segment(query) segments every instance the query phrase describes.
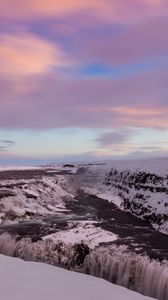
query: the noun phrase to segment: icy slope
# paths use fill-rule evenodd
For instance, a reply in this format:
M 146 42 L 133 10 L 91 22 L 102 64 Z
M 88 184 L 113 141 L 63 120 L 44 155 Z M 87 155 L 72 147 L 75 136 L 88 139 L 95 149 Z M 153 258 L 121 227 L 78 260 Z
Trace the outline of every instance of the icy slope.
M 113 285 L 103 280 L 92 277 L 71 272 L 44 264 L 38 263 L 24 262 L 18 259 L 11 258 L 0 255 L 0 291 L 1 299 L 6 300 L 47 300 L 45 299 L 53 300 L 57 299 L 62 300 L 87 300 L 94 300 L 92 299 L 100 300 L 104 299 L 109 300 L 143 300 L 152 299 L 130 291 L 124 288 Z

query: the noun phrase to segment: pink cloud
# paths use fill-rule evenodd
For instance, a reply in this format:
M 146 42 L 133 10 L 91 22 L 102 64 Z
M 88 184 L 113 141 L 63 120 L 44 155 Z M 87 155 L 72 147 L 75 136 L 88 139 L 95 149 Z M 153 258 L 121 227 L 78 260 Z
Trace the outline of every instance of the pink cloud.
M 152 17 L 159 14 L 164 15 L 168 13 L 167 0 L 161 0 L 160 1 L 154 0 L 126 0 L 103 0 L 61 0 L 63 1 L 55 0 L 25 0 L 24 2 L 21 0 L 0 0 L 0 15 L 4 17 L 23 20 L 27 18 L 48 17 L 61 16 L 69 14 L 76 12 L 86 11 L 92 15 L 102 19 L 107 22 L 140 22 L 144 18 Z
M 4 76 L 28 76 L 38 74 L 42 74 L 48 72 L 51 68 L 55 67 L 56 68 L 60 67 L 67 66 L 69 63 L 65 56 L 65 55 L 58 45 L 52 43 L 44 40 L 33 34 L 31 34 L 25 31 L 20 31 L 13 34 L 0 34 L 0 73 Z

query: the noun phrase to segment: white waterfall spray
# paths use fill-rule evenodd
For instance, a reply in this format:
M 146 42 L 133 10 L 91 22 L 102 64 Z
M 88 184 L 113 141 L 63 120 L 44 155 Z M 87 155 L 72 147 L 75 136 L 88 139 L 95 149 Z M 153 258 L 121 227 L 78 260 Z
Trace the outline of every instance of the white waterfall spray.
M 120 252 L 119 248 L 113 249 L 111 253 L 103 248 L 101 249 L 99 248 L 88 255 L 84 263 L 84 273 L 103 278 L 109 281 L 133 290 L 148 296 L 161 300 L 168 300 L 168 262 L 160 262 L 153 260 L 149 260 L 149 258 L 140 256 L 133 253 L 128 253 Z
M 8 256 L 15 256 L 16 244 L 16 242 L 14 238 L 8 234 L 2 234 L 0 237 L 0 253 Z

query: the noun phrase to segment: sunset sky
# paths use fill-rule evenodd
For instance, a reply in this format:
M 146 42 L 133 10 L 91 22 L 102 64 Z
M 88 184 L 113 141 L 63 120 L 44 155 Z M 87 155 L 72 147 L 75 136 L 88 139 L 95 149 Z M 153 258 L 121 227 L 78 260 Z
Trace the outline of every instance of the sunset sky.
M 119 158 L 166 157 L 168 148 L 168 0 L 0 0 L 0 151 L 0 164 L 35 164 L 59 161 L 101 160 Z

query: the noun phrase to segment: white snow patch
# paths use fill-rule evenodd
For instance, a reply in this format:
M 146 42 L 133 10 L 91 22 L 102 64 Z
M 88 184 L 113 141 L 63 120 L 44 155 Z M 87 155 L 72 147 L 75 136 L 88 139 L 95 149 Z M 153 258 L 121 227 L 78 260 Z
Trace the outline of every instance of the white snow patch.
M 84 222 L 79 222 L 76 227 L 65 231 L 60 231 L 50 235 L 46 236 L 43 238 L 44 240 L 49 239 L 53 240 L 54 242 L 61 241 L 62 241 L 67 244 L 71 244 L 73 245 L 77 243 L 81 243 L 82 242 L 86 244 L 91 248 L 94 248 L 101 243 L 106 243 L 111 242 L 117 239 L 119 237 L 113 233 L 104 230 L 99 227 L 96 227 L 92 224 L 95 222 L 91 221 L 82 221 Z M 72 222 L 71 225 L 72 227 Z

